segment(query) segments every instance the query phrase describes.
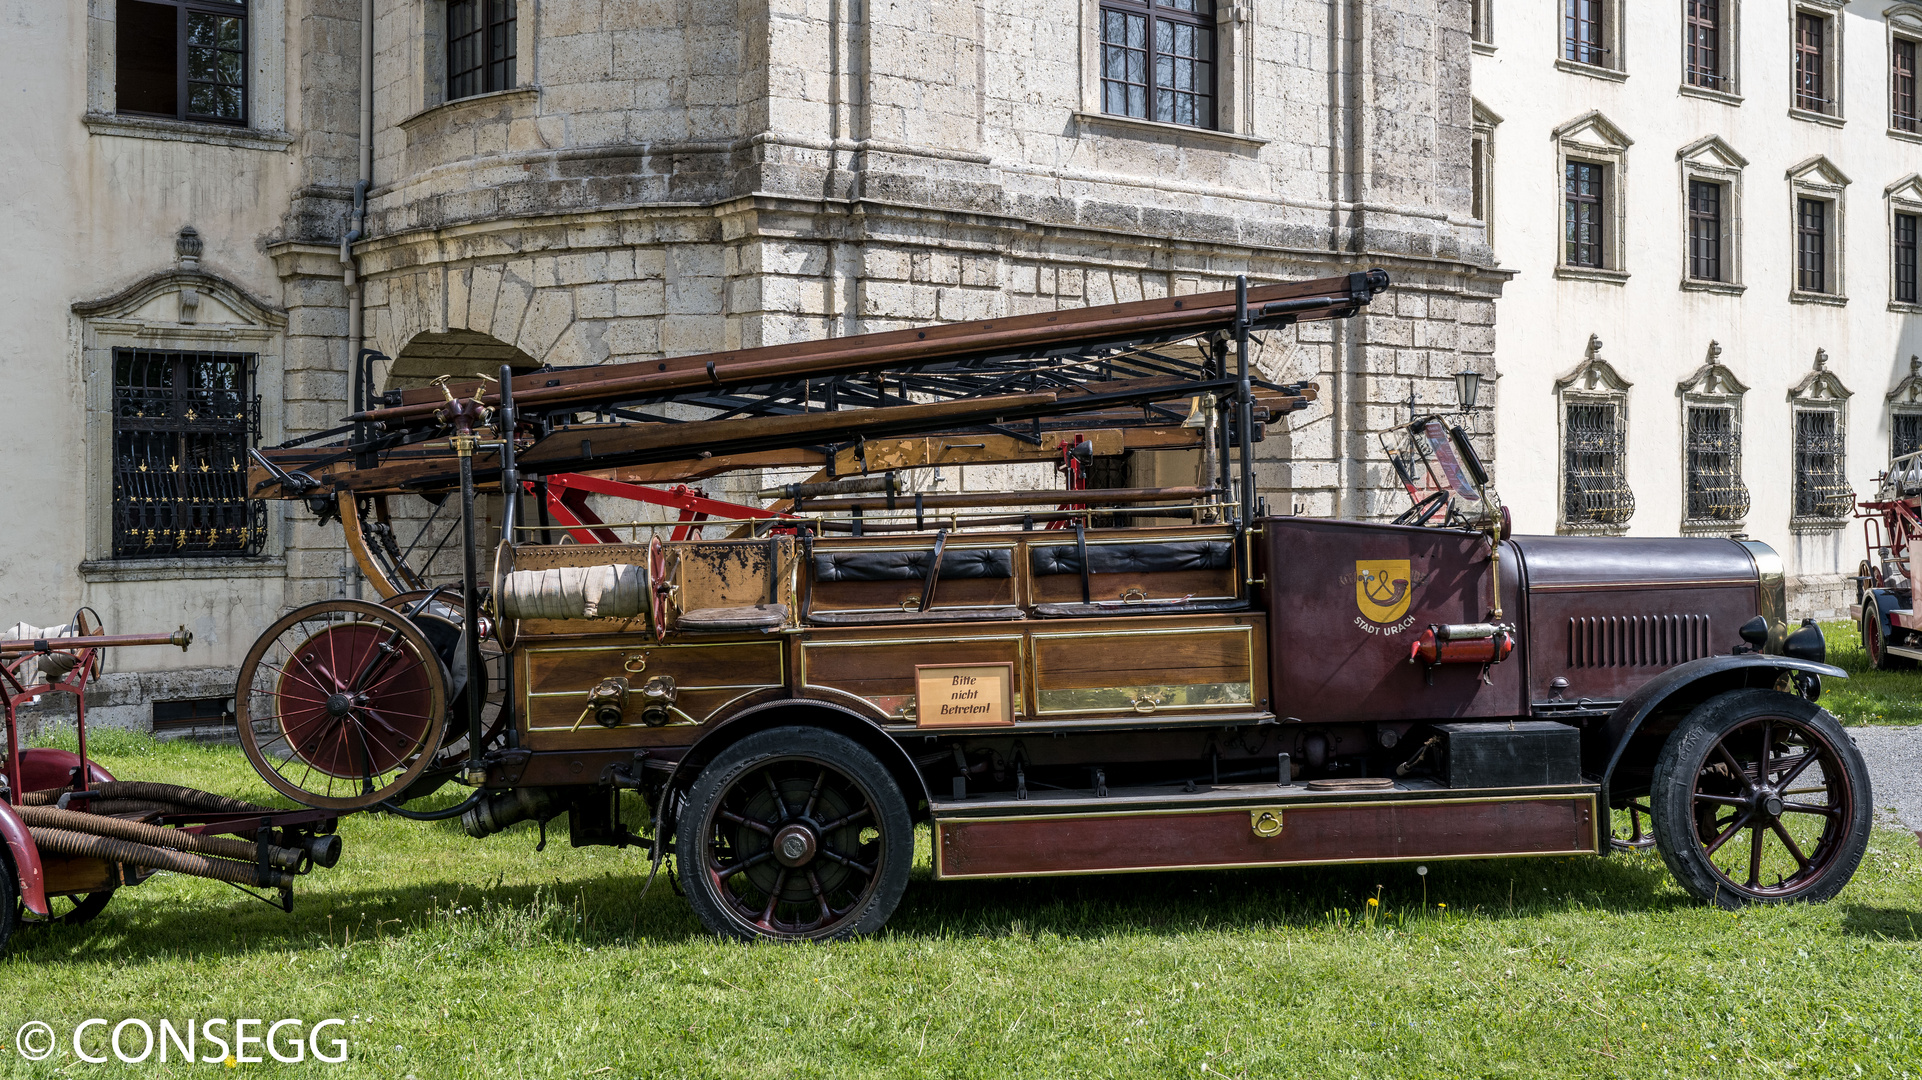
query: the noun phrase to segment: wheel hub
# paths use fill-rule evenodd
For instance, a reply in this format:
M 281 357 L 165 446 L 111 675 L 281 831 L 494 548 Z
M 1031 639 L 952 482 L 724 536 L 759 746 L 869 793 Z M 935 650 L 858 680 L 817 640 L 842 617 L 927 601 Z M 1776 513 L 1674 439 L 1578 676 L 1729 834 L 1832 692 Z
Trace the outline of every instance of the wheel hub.
M 354 695 L 344 692 L 336 692 L 328 697 L 325 707 L 329 715 L 333 717 L 341 717 L 347 715 L 352 709 L 356 703 Z
M 1784 809 L 1785 801 L 1780 793 L 1772 789 L 1762 788 L 1756 794 L 1754 802 L 1755 811 L 1767 818 L 1772 819 L 1780 817 Z
M 813 860 L 818 848 L 818 841 L 812 830 L 805 825 L 796 823 L 785 826 L 776 833 L 773 840 L 773 850 L 776 860 L 790 868 L 802 866 Z

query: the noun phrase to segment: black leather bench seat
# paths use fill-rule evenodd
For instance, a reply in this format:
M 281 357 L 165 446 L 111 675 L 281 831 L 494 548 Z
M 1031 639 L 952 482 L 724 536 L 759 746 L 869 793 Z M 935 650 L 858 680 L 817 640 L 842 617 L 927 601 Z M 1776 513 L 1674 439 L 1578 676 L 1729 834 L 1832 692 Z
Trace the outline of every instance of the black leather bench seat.
M 1132 602 L 1112 601 L 1088 603 L 1047 603 L 1035 605 L 1033 612 L 1039 618 L 1057 618 L 1107 616 L 1195 614 L 1248 610 L 1248 601 L 1237 599 L 1209 600 L 1185 600 L 1173 598 L 1165 600 L 1149 600 Z
M 815 582 L 861 582 L 926 579 L 932 553 L 930 549 L 910 549 L 844 552 L 818 549 L 813 554 L 813 573 Z M 941 557 L 940 576 L 942 580 L 973 579 L 1005 579 L 1013 577 L 1013 548 L 1008 548 L 946 550 Z
M 1228 540 L 1192 540 L 1186 541 L 1086 545 L 1088 572 L 1092 574 L 1200 571 L 1230 569 L 1234 563 L 1232 542 Z M 1031 570 L 1037 577 L 1082 573 L 1081 559 L 1076 545 L 1033 546 L 1030 550 Z

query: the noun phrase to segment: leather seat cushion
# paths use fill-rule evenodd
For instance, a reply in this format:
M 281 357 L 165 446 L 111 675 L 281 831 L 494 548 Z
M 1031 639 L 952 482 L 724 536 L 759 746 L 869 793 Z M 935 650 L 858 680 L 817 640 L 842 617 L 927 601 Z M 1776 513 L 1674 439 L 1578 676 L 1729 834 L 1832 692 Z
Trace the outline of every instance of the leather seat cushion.
M 844 582 L 907 580 L 925 580 L 932 553 L 928 549 L 846 552 L 817 549 L 813 555 L 814 579 L 818 582 Z M 944 551 L 941 563 L 941 579 L 1007 579 L 1013 576 L 1013 548 L 990 548 Z
M 1088 571 L 1092 574 L 1133 572 L 1146 573 L 1227 569 L 1233 566 L 1233 546 L 1230 540 L 1196 540 L 1173 542 L 1087 545 Z M 1080 574 L 1081 566 L 1077 546 L 1070 544 L 1032 547 L 1030 551 L 1031 569 L 1036 576 Z
M 1249 606 L 1245 600 L 1186 601 L 1176 600 L 1151 600 L 1142 602 L 1064 603 L 1037 604 L 1033 613 L 1040 618 L 1056 618 L 1102 616 L 1157 615 L 1208 613 L 1246 610 Z

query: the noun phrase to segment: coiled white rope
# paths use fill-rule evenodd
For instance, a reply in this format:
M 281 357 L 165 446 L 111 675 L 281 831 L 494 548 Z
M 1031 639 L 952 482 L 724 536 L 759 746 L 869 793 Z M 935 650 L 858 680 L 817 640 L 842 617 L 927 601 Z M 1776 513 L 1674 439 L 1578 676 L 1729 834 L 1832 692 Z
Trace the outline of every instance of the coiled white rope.
M 559 620 L 633 617 L 647 610 L 648 587 L 645 567 L 629 564 L 608 565 L 517 571 L 506 574 L 499 599 L 501 615 L 506 618 Z

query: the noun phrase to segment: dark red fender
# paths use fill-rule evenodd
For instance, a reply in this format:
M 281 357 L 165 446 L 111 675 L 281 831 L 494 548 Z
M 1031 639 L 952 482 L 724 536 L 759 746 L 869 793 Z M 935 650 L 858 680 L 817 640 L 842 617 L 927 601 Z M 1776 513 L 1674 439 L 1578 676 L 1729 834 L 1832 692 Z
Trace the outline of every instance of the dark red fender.
M 73 752 L 52 748 L 32 748 L 21 751 L 19 791 L 26 792 L 68 787 L 71 780 L 72 770 L 80 764 L 80 757 Z M 96 762 L 88 761 L 88 784 L 114 781 L 114 777 Z
M 11 854 L 22 902 L 30 913 L 48 918 L 50 911 L 44 888 L 44 877 L 40 857 L 27 829 L 11 805 L 0 801 L 0 836 L 3 836 Z

